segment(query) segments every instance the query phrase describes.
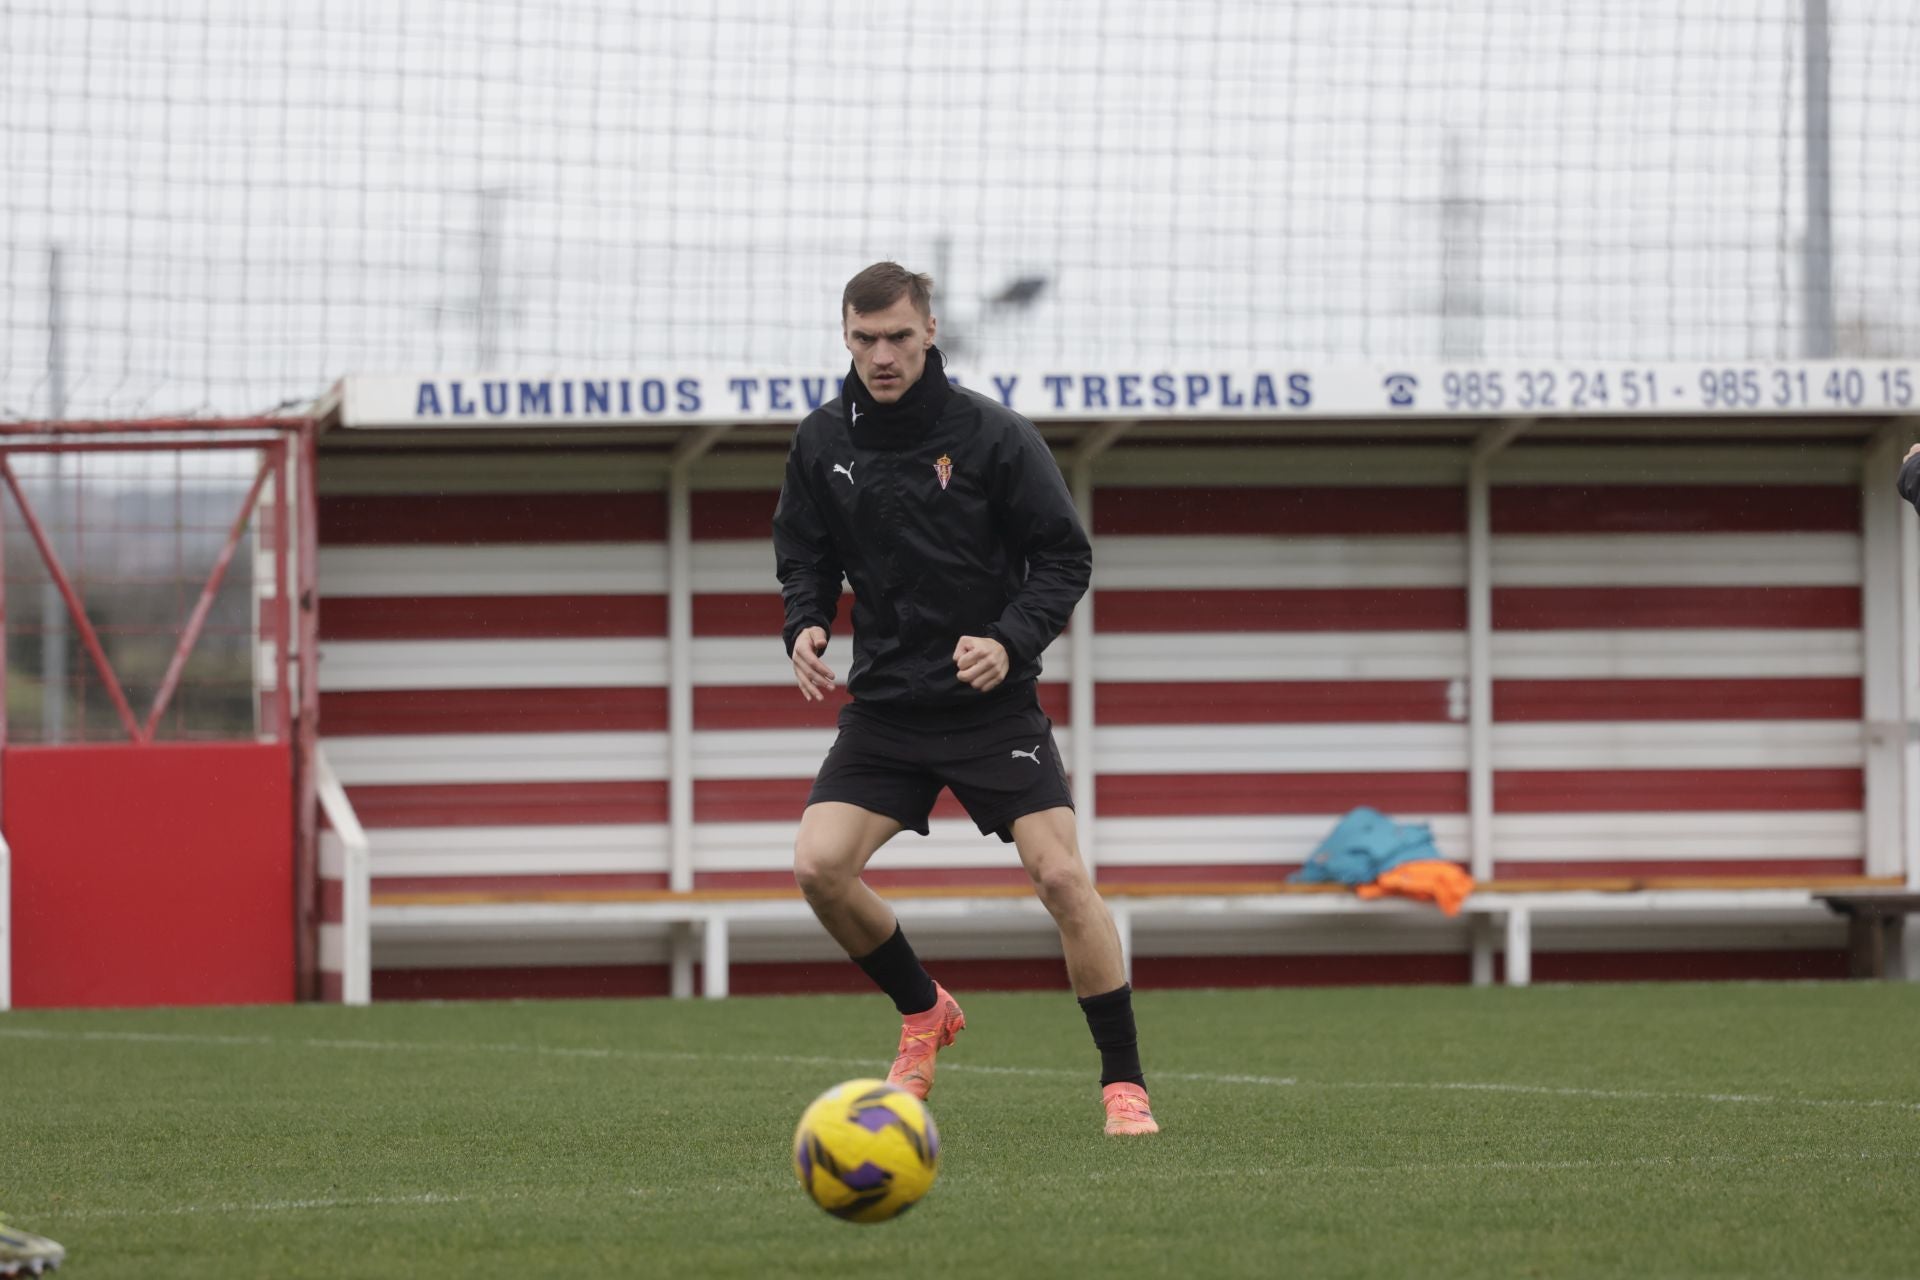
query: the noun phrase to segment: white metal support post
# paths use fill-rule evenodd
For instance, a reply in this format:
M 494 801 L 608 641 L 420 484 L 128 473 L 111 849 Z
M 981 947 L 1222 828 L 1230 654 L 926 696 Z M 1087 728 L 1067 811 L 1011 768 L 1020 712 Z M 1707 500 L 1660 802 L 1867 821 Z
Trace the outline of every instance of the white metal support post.
M 336 836 L 342 857 L 337 878 L 340 884 L 341 918 L 338 930 L 342 1005 L 368 1005 L 371 1000 L 370 891 L 370 844 L 345 791 L 322 749 L 316 749 L 314 756 L 316 798 Z
M 691 533 L 691 474 L 694 464 L 718 442 L 732 424 L 721 423 L 702 426 L 681 440 L 670 457 L 668 472 L 668 523 L 667 536 L 669 766 L 668 785 L 669 857 L 669 888 L 677 893 L 693 889 L 693 766 L 692 611 L 693 579 Z M 684 999 L 693 995 L 693 962 L 695 943 L 690 925 L 671 926 L 671 994 Z
M 1095 823 L 1096 813 L 1095 713 L 1094 600 L 1095 588 L 1091 585 L 1075 607 L 1069 628 L 1071 773 L 1077 836 L 1081 855 L 1090 875 L 1096 875 Z M 1131 428 L 1132 422 L 1107 423 L 1095 428 L 1071 457 L 1069 478 L 1072 496 L 1080 518 L 1091 540 L 1094 520 L 1094 463 Z
M 729 951 L 728 918 L 723 914 L 716 912 L 707 917 L 703 925 L 703 995 L 709 999 L 725 999 L 729 993 Z
M 11 1009 L 11 853 L 3 833 L 0 833 L 0 1013 Z
M 1509 987 L 1528 987 L 1531 981 L 1531 911 L 1526 908 L 1516 907 L 1507 912 L 1505 957 L 1506 965 L 1505 982 Z
M 1493 875 L 1492 655 L 1490 470 L 1493 458 L 1533 424 L 1529 418 L 1484 427 L 1473 446 L 1467 471 L 1468 750 L 1470 871 L 1476 881 L 1487 882 Z M 1492 982 L 1492 938 L 1489 930 L 1475 926 L 1471 932 L 1472 980 L 1476 986 Z
M 1897 507 L 1898 539 L 1898 594 L 1900 621 L 1899 659 L 1901 679 L 1903 734 L 1903 785 L 1902 862 L 1906 887 L 1911 891 L 1920 890 L 1920 519 L 1902 503 Z M 1906 449 L 1920 440 L 1920 418 L 1906 422 L 1894 431 L 1895 446 L 1889 452 L 1904 456 Z M 1905 948 L 1909 980 L 1918 976 L 1913 971 L 1920 958 L 1920 945 Z M 1893 480 L 1884 480 L 1892 488 Z
M 11 852 L 4 835 L 4 770 L 0 768 L 0 1013 L 11 1009 L 11 961 L 12 941 L 11 918 Z M 7 736 L 6 692 L 7 648 L 7 628 L 4 572 L 0 572 L 0 760 L 4 759 Z M 0 536 L 0 567 L 5 564 L 4 537 Z M 4 508 L 0 508 L 0 535 L 4 532 Z
M 1862 453 L 1861 494 L 1862 539 L 1861 588 L 1863 681 L 1865 869 L 1872 876 L 1904 875 L 1913 884 L 1912 773 L 1913 659 L 1906 599 L 1913 592 L 1910 541 L 1914 517 L 1895 491 L 1896 473 L 1910 437 L 1906 429 L 1888 428 L 1877 435 Z

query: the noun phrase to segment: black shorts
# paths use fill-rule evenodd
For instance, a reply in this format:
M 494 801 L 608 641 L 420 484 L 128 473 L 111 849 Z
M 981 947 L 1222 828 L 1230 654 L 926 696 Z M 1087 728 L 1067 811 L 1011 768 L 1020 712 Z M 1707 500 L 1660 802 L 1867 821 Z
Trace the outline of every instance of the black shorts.
M 1052 732 L 1052 723 L 1035 701 L 1028 698 L 985 722 L 961 728 L 915 728 L 910 720 L 870 712 L 851 702 L 840 711 L 838 735 L 814 781 L 807 803 L 844 802 L 893 819 L 905 828 L 926 836 L 930 812 L 942 787 L 950 788 L 981 832 L 1011 843 L 1013 822 L 1020 817 L 1058 807 L 1072 808 L 1071 790 Z

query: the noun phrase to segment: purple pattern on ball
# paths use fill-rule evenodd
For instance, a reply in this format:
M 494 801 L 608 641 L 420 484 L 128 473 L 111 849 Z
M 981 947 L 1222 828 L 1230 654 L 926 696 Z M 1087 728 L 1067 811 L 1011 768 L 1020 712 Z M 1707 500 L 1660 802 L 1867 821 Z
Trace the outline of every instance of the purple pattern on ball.
M 882 1132 L 892 1125 L 905 1123 L 892 1109 L 884 1106 L 873 1106 L 863 1108 L 855 1112 L 852 1117 L 855 1123 L 874 1133 Z
M 814 1168 L 811 1139 L 801 1141 L 797 1154 L 797 1162 L 800 1168 L 803 1179 L 810 1183 L 812 1179 Z
M 870 1162 L 865 1162 L 861 1166 L 842 1175 L 841 1180 L 848 1188 L 857 1191 L 869 1191 L 882 1186 L 890 1180 L 890 1174 Z

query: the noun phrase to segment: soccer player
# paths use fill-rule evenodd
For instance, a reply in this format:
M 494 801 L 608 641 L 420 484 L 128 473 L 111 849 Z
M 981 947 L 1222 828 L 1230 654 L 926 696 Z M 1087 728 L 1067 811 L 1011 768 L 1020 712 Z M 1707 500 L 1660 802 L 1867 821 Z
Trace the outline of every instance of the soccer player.
M 65 1248 L 52 1240 L 9 1226 L 4 1220 L 0 1220 L 0 1277 L 35 1276 L 57 1269 L 65 1259 Z
M 823 927 L 893 1001 L 904 1022 L 889 1081 L 925 1099 L 933 1083 L 936 1055 L 966 1024 L 960 1006 L 925 970 L 889 907 L 860 877 L 871 856 L 900 830 L 928 833 L 928 816 L 942 787 L 950 788 L 982 832 L 1011 843 L 1060 932 L 1067 970 L 1101 1056 L 1107 1134 L 1157 1133 L 1145 1086 L 1117 931 L 1079 856 L 1069 785 L 1035 687 L 1042 651 L 1059 634 L 1090 581 L 1091 547 L 1050 451 L 1033 424 L 992 399 L 950 384 L 936 340 L 929 277 L 883 261 L 856 274 L 844 290 L 840 318 L 852 362 L 839 396 L 801 421 L 790 449 L 772 532 L 785 605 L 784 639 L 801 694 L 823 701 L 837 680 L 824 658 L 844 576 L 854 589 L 851 701 L 839 713 L 837 738 L 814 780 L 795 843 L 795 878 Z

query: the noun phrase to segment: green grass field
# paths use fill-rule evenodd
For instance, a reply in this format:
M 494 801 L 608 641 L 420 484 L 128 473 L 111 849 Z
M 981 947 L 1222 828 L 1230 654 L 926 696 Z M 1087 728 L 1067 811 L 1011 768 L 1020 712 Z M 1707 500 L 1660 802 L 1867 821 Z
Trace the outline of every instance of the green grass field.
M 1160 1137 L 1120 1141 L 1101 1135 L 1093 1049 L 1069 996 L 962 994 L 971 1027 L 946 1054 L 932 1104 L 945 1141 L 940 1181 L 916 1210 L 889 1225 L 855 1226 L 826 1217 L 800 1194 L 787 1162 L 792 1127 L 805 1104 L 829 1083 L 886 1069 L 896 1023 L 881 997 L 0 1014 L 0 1212 L 67 1245 L 72 1277 L 876 1276 L 1876 1276 L 1920 1274 L 1920 987 L 1828 984 L 1145 993 L 1137 1001 Z

